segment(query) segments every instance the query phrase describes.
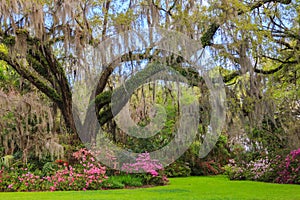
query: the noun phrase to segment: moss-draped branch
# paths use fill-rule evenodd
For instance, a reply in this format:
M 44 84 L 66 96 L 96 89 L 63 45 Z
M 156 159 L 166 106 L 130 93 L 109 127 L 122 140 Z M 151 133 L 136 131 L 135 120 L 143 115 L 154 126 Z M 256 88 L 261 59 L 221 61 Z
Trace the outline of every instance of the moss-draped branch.
M 214 22 L 209 27 L 204 33 L 201 38 L 201 42 L 203 47 L 209 46 L 212 44 L 211 42 L 217 31 L 220 28 L 221 24 Z M 255 2 L 247 6 L 249 8 L 245 10 L 249 11 L 252 11 L 268 3 L 275 2 L 273 3 L 289 4 L 291 3 L 291 0 L 262 0 Z M 237 14 L 240 15 L 244 14 L 246 11 L 244 10 L 239 10 Z

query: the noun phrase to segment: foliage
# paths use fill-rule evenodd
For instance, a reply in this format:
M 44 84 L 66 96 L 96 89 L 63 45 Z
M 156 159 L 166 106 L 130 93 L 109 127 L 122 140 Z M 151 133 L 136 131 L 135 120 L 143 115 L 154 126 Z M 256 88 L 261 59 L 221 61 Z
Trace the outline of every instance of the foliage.
M 245 180 L 266 181 L 271 181 L 269 176 L 266 176 L 271 172 L 275 170 L 271 167 L 271 163 L 268 158 L 269 157 L 265 157 L 254 161 L 252 161 L 249 163 L 244 163 L 243 165 L 237 164 L 235 160 L 231 159 L 228 165 L 224 167 L 225 169 L 225 174 L 227 174 L 231 180 Z
M 283 183 L 295 184 L 299 184 L 299 177 L 300 163 L 299 161 L 300 149 L 291 151 L 286 157 L 278 155 L 271 159 L 267 157 L 261 158 L 254 161 L 247 162 L 239 162 L 241 161 L 236 162 L 235 160 L 231 159 L 228 165 L 223 168 L 225 168 L 225 172 L 229 177 L 230 179 L 235 180 L 250 180 L 270 182 Z
M 3 157 L 0 159 L 0 168 L 4 167 L 8 168 L 12 165 L 14 158 L 15 157 L 11 155 L 7 155 Z
M 103 187 L 103 188 L 112 189 L 123 189 L 125 186 L 126 185 L 117 180 L 110 178 L 106 180 L 102 183 Z
M 158 160 L 152 160 L 149 153 L 140 153 L 136 159 L 135 163 L 124 163 L 122 167 L 122 170 L 128 173 L 139 173 L 137 177 L 142 177 L 145 184 L 164 185 L 169 181 L 164 173 L 164 171 L 163 166 L 160 164 Z
M 5 61 L 1 60 L 0 61 L 0 87 L 3 89 L 0 89 L 6 93 L 7 93 L 13 90 L 20 92 L 22 94 L 24 94 L 30 92 L 34 90 L 31 84 L 26 80 L 22 79 L 18 73 L 8 64 Z M 3 43 L 2 46 L 0 43 L 0 53 L 1 51 L 1 46 L 4 47 Z
M 92 190 L 101 189 L 103 180 L 109 178 L 105 176 L 105 168 L 100 165 L 91 154 L 91 152 L 85 149 L 81 149 L 80 151 L 74 153 L 74 157 L 78 160 L 79 164 L 78 164 L 73 167 L 66 162 L 62 160 L 58 160 L 54 163 L 46 163 L 44 166 L 43 171 L 36 170 L 35 172 L 31 172 L 26 168 L 13 168 L 6 170 L 3 169 L 1 172 L 1 176 L 0 191 L 53 191 L 60 190 L 64 191 L 69 190 Z
M 199 155 L 199 151 L 201 143 L 201 138 L 196 140 L 190 147 L 187 152 L 181 156 L 179 160 L 188 163 L 191 170 L 191 175 L 214 175 L 223 173 L 223 171 L 222 167 L 226 164 L 231 152 L 228 146 L 228 136 L 222 134 L 218 139 L 218 140 L 215 146 L 209 154 L 204 158 L 200 158 Z
M 167 177 L 181 177 L 190 176 L 191 174 L 191 169 L 188 164 L 189 163 L 184 163 L 180 161 L 175 161 L 175 162 L 171 164 L 165 168 L 165 173 Z
M 43 165 L 42 172 L 44 176 L 48 176 L 55 173 L 55 171 L 59 169 L 59 165 L 55 163 L 51 162 L 47 162 Z
M 124 132 L 118 128 L 115 130 L 108 129 L 107 132 L 112 132 L 115 134 L 115 138 L 123 138 L 118 141 L 121 145 L 135 152 L 141 153 L 146 151 L 151 152 L 159 149 L 168 144 L 173 138 L 176 131 L 176 120 L 178 117 L 178 104 L 177 99 L 176 88 L 175 84 L 169 83 L 168 86 L 159 83 L 155 83 L 155 87 L 153 86 L 154 82 L 149 84 L 146 84 L 136 90 L 132 96 L 129 102 L 130 102 L 129 110 L 131 111 L 132 120 L 140 127 L 149 126 L 149 123 L 152 122 L 152 128 L 157 124 L 161 124 L 161 120 L 155 121 L 151 117 L 151 113 L 153 116 L 153 109 L 156 105 L 156 116 L 160 112 L 164 111 L 166 115 L 166 119 L 161 128 L 156 134 L 151 137 L 144 138 L 133 137 L 129 135 L 136 135 L 140 134 L 139 129 L 132 128 L 128 130 L 131 134 L 127 133 L 124 137 Z M 168 89 L 170 94 L 165 94 L 165 90 Z M 173 99 L 168 96 L 166 98 L 162 98 L 167 95 L 173 96 Z M 155 97 L 152 97 L 154 90 L 155 92 Z M 124 117 L 119 120 L 126 120 Z M 185 96 L 189 96 L 185 94 L 182 97 Z
M 112 176 L 107 179 L 103 181 L 103 188 L 113 189 L 122 188 L 127 187 L 125 186 L 134 187 L 139 187 L 143 185 L 143 181 L 142 178 L 138 177 L 134 176 L 136 175 L 132 175 L 126 174 L 128 175 L 122 175 Z
M 86 149 L 81 149 L 73 154 L 73 155 L 77 162 L 72 167 L 66 160 L 57 160 L 54 162 L 46 162 L 41 171 L 37 169 L 33 172 L 31 172 L 32 167 L 24 168 L 3 168 L 0 172 L 1 181 L 0 182 L 0 191 L 58 191 L 81 190 L 85 190 L 114 189 L 127 187 L 139 187 L 145 184 L 164 185 L 169 181 L 163 173 L 162 166 L 154 160 L 151 160 L 148 153 L 141 154 L 137 159 L 137 163 L 131 164 L 125 164 L 124 167 L 129 172 L 143 172 L 145 173 L 129 174 L 120 174 L 116 176 L 111 176 L 109 179 L 106 175 L 106 168 L 100 165 L 100 163 L 96 161 L 94 153 Z
M 278 176 L 275 181 L 278 183 L 279 183 L 300 184 L 300 147 L 299 149 L 291 151 L 285 158 L 284 162 L 281 163 L 279 167 L 278 174 Z
M 35 157 L 42 158 L 42 156 L 51 155 L 52 160 L 56 157 L 64 157 L 64 148 L 58 143 L 58 139 L 53 128 L 53 116 L 50 107 L 43 101 L 42 97 L 33 92 L 27 93 L 23 95 L 15 90 L 10 90 L 7 94 L 0 89 L 0 114 L 1 118 L 0 123 L 0 143 L 4 148 L 0 155 L 12 155 L 18 152 L 16 151 L 22 152 L 22 161 L 26 164 L 31 154 L 35 154 Z

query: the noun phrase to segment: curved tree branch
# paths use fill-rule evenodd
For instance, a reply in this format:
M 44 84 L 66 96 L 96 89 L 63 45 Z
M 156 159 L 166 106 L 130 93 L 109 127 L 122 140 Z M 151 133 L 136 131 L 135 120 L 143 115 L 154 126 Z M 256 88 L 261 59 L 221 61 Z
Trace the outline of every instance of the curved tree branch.
M 203 35 L 201 38 L 201 42 L 203 47 L 210 46 L 211 44 L 211 42 L 214 36 L 221 25 L 217 23 L 212 23 L 207 30 Z M 259 1 L 254 3 L 250 5 L 248 5 L 249 9 L 249 11 L 252 11 L 264 5 L 265 4 L 273 2 L 276 3 L 286 4 L 286 5 L 291 3 L 291 0 L 261 0 Z M 245 11 L 244 10 L 240 10 L 239 12 L 238 10 L 238 15 L 241 15 L 245 13 Z

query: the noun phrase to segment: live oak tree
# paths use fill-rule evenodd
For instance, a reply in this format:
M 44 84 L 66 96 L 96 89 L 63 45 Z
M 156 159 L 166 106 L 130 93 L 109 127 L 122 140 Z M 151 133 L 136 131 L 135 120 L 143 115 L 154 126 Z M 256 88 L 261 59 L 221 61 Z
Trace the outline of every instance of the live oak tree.
M 201 1 L 185 0 L 146 0 L 142 1 L 128 0 L 121 1 L 103 0 L 94 1 L 90 0 L 81 1 L 71 0 L 67 1 L 29 0 L 16 0 L 10 1 L 0 0 L 0 41 L 8 50 L 0 50 L 0 58 L 15 69 L 20 76 L 27 80 L 54 102 L 63 115 L 65 123 L 69 130 L 76 134 L 75 118 L 80 118 L 72 113 L 72 83 L 78 76 L 78 71 L 84 70 L 86 75 L 93 73 L 87 64 L 85 50 L 89 45 L 95 47 L 113 35 L 131 29 L 137 30 L 156 26 L 180 32 L 201 43 L 203 47 L 210 47 L 211 54 L 215 55 L 217 65 L 221 66 L 225 84 L 228 85 L 228 95 L 233 101 L 236 110 L 231 113 L 230 120 L 239 118 L 249 120 L 251 125 L 261 124 L 266 114 L 272 116 L 274 112 L 268 108 L 272 102 L 265 96 L 264 91 L 269 89 L 265 83 L 271 84 L 272 77 L 282 77 L 275 80 L 291 81 L 297 85 L 299 81 L 299 50 L 300 46 L 299 27 L 299 0 L 224 0 L 220 1 L 214 0 Z M 146 50 L 142 52 L 132 52 L 123 55 L 117 60 L 108 66 L 104 66 L 95 89 L 96 95 L 95 100 L 98 119 L 102 126 L 113 118 L 110 108 L 111 97 L 112 91 L 107 90 L 114 71 L 124 63 L 142 60 L 155 60 L 164 59 L 159 52 Z M 190 80 L 192 85 L 201 85 L 202 80 L 193 69 L 184 67 L 182 58 L 173 55 L 173 68 Z M 96 122 L 86 118 L 81 128 L 87 132 L 93 127 Z M 234 93 L 234 88 L 240 88 L 238 95 Z M 236 100 L 244 99 L 242 103 Z M 298 120 L 293 113 L 293 118 Z

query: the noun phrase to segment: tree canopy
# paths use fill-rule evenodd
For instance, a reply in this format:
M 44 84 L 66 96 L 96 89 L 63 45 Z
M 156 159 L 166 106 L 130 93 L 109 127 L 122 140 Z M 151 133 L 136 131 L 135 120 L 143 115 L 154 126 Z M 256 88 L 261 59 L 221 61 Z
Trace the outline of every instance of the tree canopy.
M 287 135 L 290 141 L 300 141 L 299 129 L 300 101 L 299 79 L 300 27 L 300 0 L 210 0 L 204 1 L 182 0 L 124 0 L 120 1 L 108 0 L 61 0 L 57 1 L 41 0 L 0 0 L 0 61 L 0 77 L 2 67 L 7 65 L 13 68 L 21 78 L 26 80 L 49 98 L 60 111 L 69 131 L 76 133 L 75 121 L 79 119 L 72 110 L 72 96 L 75 79 L 86 79 L 94 73 L 92 66 L 97 59 L 88 59 L 93 55 L 89 55 L 88 48 L 96 48 L 114 35 L 130 30 L 140 30 L 152 27 L 158 27 L 183 33 L 209 50 L 219 68 L 225 82 L 228 107 L 226 132 L 240 134 L 247 134 L 256 138 L 268 137 L 271 131 L 282 142 Z M 146 61 L 153 62 L 162 60 L 188 79 L 191 85 L 201 88 L 202 92 L 207 92 L 200 75 L 193 69 L 185 66 L 185 61 L 179 56 L 153 48 L 126 53 L 108 66 L 102 66 L 99 81 L 94 89 L 96 96 L 91 98 L 89 104 L 95 101 L 96 111 L 100 125 L 113 126 L 113 116 L 110 105 L 112 93 L 116 87 L 111 83 L 123 77 L 127 70 L 136 73 L 140 68 L 140 64 Z M 87 118 L 83 121 L 82 128 L 88 132 L 95 122 Z M 265 130 L 264 136 L 253 136 L 260 133 L 253 129 Z M 275 127 L 280 127 L 283 133 L 274 133 Z M 257 145 L 257 141 L 253 140 L 253 146 Z

